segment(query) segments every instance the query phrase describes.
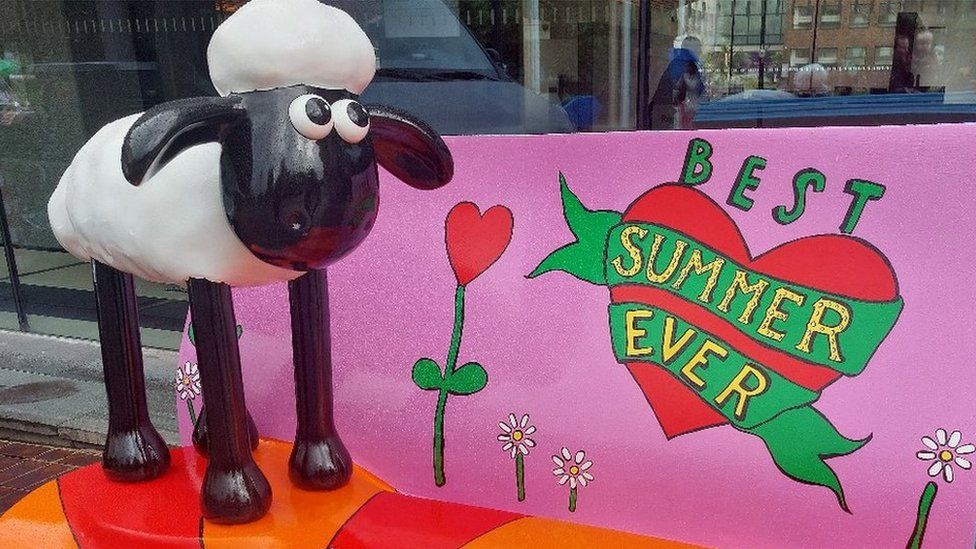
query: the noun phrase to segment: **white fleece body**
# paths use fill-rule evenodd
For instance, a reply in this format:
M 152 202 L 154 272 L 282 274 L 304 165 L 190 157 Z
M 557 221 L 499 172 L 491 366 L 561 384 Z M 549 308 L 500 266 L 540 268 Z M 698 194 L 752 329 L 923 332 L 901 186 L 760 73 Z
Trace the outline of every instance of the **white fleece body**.
M 202 278 L 235 286 L 255 286 L 293 279 L 304 273 L 267 264 L 252 254 L 234 234 L 223 207 L 219 162 L 221 147 L 217 142 L 188 147 L 138 186 L 133 186 L 124 178 L 121 168 L 121 150 L 124 137 L 140 113 L 120 119 L 103 127 L 81 148 L 60 180 L 48 204 L 50 224 L 59 243 L 73 255 L 83 260 L 95 259 L 123 271 L 151 281 L 182 284 L 190 278 Z

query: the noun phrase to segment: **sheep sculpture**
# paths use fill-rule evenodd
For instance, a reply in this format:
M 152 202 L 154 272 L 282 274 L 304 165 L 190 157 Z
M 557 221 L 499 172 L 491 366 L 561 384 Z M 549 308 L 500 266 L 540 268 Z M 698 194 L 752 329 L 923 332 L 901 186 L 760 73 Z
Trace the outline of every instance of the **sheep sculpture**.
M 312 0 L 251 0 L 217 28 L 206 51 L 211 78 L 219 95 L 171 101 L 105 125 L 80 149 L 49 200 L 49 218 L 56 238 L 72 255 L 92 263 L 110 421 L 102 465 L 109 478 L 140 482 L 162 475 L 169 465 L 169 451 L 148 417 L 133 275 L 157 282 L 187 284 L 206 411 L 199 437 L 209 459 L 200 495 L 205 518 L 224 523 L 247 523 L 264 515 L 271 504 L 270 486 L 250 455 L 257 442 L 245 405 L 230 287 L 288 281 L 296 385 L 297 429 L 289 470 L 293 482 L 307 489 L 335 489 L 349 480 L 353 464 L 334 427 L 326 267 L 356 247 L 372 228 L 378 209 L 378 164 L 412 187 L 431 190 L 449 182 L 453 174 L 453 159 L 442 139 L 424 123 L 389 107 L 360 105 L 357 98 L 375 75 L 375 52 L 367 36 L 347 13 Z

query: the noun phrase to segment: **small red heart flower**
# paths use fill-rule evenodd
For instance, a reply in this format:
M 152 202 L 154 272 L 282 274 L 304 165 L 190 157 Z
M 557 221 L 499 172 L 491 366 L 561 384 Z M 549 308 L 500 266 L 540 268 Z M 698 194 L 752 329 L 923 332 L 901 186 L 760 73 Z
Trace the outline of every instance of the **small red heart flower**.
M 500 205 L 493 206 L 482 214 L 473 202 L 461 202 L 454 206 L 447 215 L 445 226 L 445 234 L 448 257 L 459 285 L 464 286 L 486 271 L 504 252 L 511 240 L 513 228 L 513 215 L 507 207 Z

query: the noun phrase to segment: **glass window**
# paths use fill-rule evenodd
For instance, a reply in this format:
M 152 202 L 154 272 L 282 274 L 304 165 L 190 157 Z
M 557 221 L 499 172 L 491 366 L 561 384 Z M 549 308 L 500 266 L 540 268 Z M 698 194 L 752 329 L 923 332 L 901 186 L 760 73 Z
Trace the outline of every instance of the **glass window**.
M 923 7 L 923 0 L 901 0 L 900 5 L 900 11 L 905 12 L 917 12 L 922 11 Z
M 793 29 L 807 29 L 812 28 L 814 6 L 807 4 L 802 4 L 798 3 L 794 6 L 793 15 Z
M 795 48 L 790 50 L 790 65 L 793 67 L 799 67 L 811 63 L 810 48 Z
M 823 28 L 835 28 L 840 26 L 841 20 L 841 5 L 838 1 L 837 3 L 825 3 L 820 6 L 820 26 Z
M 882 0 L 880 4 L 878 23 L 883 26 L 893 26 L 896 22 L 901 2 L 898 0 Z
M 838 57 L 838 49 L 835 47 L 826 47 L 817 49 L 817 63 L 826 66 L 832 66 L 837 64 Z
M 860 28 L 869 26 L 873 4 L 873 0 L 856 0 L 851 4 L 850 21 L 850 26 L 853 28 Z
M 862 47 L 850 47 L 846 49 L 844 64 L 847 67 L 860 67 L 864 65 L 866 60 L 866 48 Z
M 731 30 L 731 23 L 734 22 L 734 32 L 733 39 L 736 44 L 760 46 L 768 42 L 772 44 L 781 40 L 783 20 L 782 0 L 736 0 L 734 18 L 731 9 L 733 4 L 729 4 L 729 11 L 724 14 Z
M 320 0 L 346 10 L 362 25 L 376 47 L 380 68 L 363 101 L 387 103 L 419 115 L 444 134 L 547 133 L 647 129 L 896 124 L 976 121 L 976 13 L 970 0 Z M 75 152 L 105 123 L 172 99 L 212 94 L 205 51 L 214 28 L 247 0 L 1 0 L 0 5 L 0 205 L 7 210 L 13 263 L 5 261 L 7 279 L 0 282 L 0 327 L 95 338 L 95 315 L 89 267 L 62 252 L 48 226 L 45 203 Z M 149 346 L 176 347 L 186 310 L 186 294 L 180 287 L 138 282 L 144 339 Z
M 893 54 L 893 47 L 889 46 L 875 46 L 875 65 L 890 66 L 892 62 Z
M 702 24 L 694 29 L 707 45 L 714 44 L 712 57 L 705 53 L 709 101 L 699 107 L 696 127 L 726 127 L 730 125 L 785 125 L 860 124 L 903 123 L 916 119 L 971 120 L 976 116 L 976 43 L 971 38 L 976 30 L 976 19 L 969 16 L 971 5 L 950 2 L 942 14 L 937 0 L 912 3 L 881 0 L 822 0 L 815 2 L 796 0 L 790 3 L 781 43 L 766 43 L 768 63 L 761 64 L 739 52 L 748 48 L 724 41 L 721 27 Z M 822 20 L 837 15 L 836 5 L 841 5 L 840 20 L 834 28 L 827 27 Z M 889 26 L 878 26 L 883 3 L 884 13 L 892 13 Z M 882 98 L 885 94 L 912 92 L 904 97 Z M 812 96 L 825 99 L 814 103 L 803 101 Z M 704 38 L 711 33 L 717 38 Z
M 168 100 L 215 93 L 207 72 L 206 47 L 214 29 L 246 0 L 3 0 L 0 4 L 0 179 L 17 267 L 20 299 L 14 305 L 9 284 L 0 282 L 0 327 L 90 338 L 98 337 L 90 267 L 62 252 L 47 223 L 47 199 L 78 149 L 104 124 Z M 585 1 L 351 0 L 327 0 L 352 14 L 371 38 L 378 54 L 379 70 L 363 101 L 389 104 L 419 115 L 443 134 L 574 132 L 637 128 L 638 2 Z M 151 347 L 177 347 L 186 313 L 186 293 L 181 287 L 137 282 L 144 342 Z M 655 52 L 670 48 L 675 36 L 669 29 L 651 29 L 650 45 Z

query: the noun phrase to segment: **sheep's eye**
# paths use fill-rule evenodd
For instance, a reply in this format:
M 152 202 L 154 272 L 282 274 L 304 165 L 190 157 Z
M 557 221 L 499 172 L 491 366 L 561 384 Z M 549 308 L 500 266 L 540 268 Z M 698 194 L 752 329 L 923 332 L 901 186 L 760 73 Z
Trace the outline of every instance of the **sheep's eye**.
M 315 97 L 308 100 L 305 105 L 305 113 L 312 122 L 317 125 L 326 125 L 332 120 L 331 110 L 328 104 L 322 99 Z
M 335 102 L 332 106 L 334 114 L 336 131 L 343 140 L 349 143 L 358 143 L 364 139 L 368 132 L 369 128 L 369 115 L 365 108 L 358 102 L 348 99 L 343 99 Z
M 292 124 L 297 131 L 306 138 L 313 140 L 320 140 L 329 135 L 333 128 L 333 116 L 331 107 L 323 98 L 309 93 L 298 97 L 292 101 L 289 107 L 289 116 Z

